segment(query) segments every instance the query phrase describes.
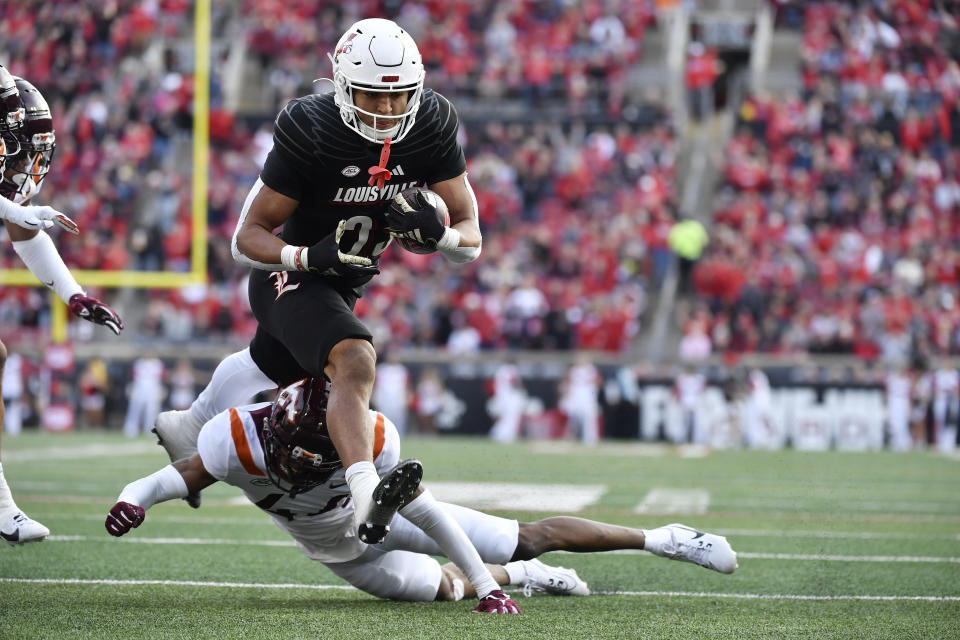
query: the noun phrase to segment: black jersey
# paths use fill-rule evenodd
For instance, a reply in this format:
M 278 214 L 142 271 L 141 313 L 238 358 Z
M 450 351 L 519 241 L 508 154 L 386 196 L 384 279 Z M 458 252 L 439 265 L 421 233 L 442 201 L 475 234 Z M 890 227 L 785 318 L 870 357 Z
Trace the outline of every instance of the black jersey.
M 392 144 L 386 167 L 393 174 L 382 189 L 368 184 L 368 168 L 379 165 L 382 145 L 370 143 L 343 123 L 332 93 L 302 97 L 289 102 L 276 118 L 273 148 L 268 156 L 261 174 L 262 181 L 273 190 L 299 201 L 299 205 L 283 226 L 280 237 L 289 244 L 309 246 L 335 231 L 341 219 L 346 220 L 344 243 L 353 242 L 350 253 L 377 258 L 386 246 L 390 237 L 384 227 L 383 213 L 392 197 L 408 187 L 439 182 L 462 174 L 466 167 L 463 151 L 457 140 L 459 121 L 455 109 L 446 98 L 430 89 L 423 91 L 414 126 L 400 142 Z

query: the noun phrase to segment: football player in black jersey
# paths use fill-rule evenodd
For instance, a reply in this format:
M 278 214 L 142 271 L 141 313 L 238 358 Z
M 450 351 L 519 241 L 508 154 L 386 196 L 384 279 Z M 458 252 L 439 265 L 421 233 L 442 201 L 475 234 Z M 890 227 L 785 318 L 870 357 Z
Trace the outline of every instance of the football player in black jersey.
M 77 225 L 68 217 L 49 206 L 32 206 L 28 201 L 39 192 L 44 177 L 49 169 L 54 146 L 54 132 L 49 107 L 41 94 L 31 83 L 10 74 L 6 68 L 0 65 L 0 215 L 15 251 L 33 274 L 67 303 L 72 312 L 88 320 L 108 326 L 117 334 L 124 325 L 114 311 L 98 300 L 85 294 L 64 263 L 51 239 L 44 230 L 56 224 L 74 234 L 79 232 Z M 0 536 L 11 546 L 44 540 L 49 534 L 47 527 L 25 515 L 16 504 L 7 485 L 0 464 Z M 0 378 L 8 350 L 0 341 Z M 5 408 L 0 398 L 0 426 L 3 421 Z
M 173 461 L 196 453 L 196 438 L 203 423 L 221 410 L 244 403 L 253 393 L 307 376 L 327 375 L 333 382 L 329 408 L 329 431 L 344 464 L 359 523 L 373 542 L 393 513 L 381 513 L 371 519 L 371 493 L 379 480 L 372 465 L 373 437 L 363 426 L 374 382 L 376 356 L 369 330 L 352 312 L 356 301 L 377 271 L 378 260 L 395 235 L 413 233 L 455 263 L 475 261 L 482 249 L 476 199 L 467 179 L 464 153 L 457 140 L 458 115 L 445 97 L 425 88 L 422 59 L 413 39 L 394 22 L 378 18 L 358 21 L 345 32 L 332 55 L 334 93 L 308 95 L 288 103 L 275 120 L 274 146 L 258 179 L 245 201 L 232 244 L 234 259 L 253 267 L 249 288 L 251 306 L 260 326 L 248 349 L 230 356 L 219 365 L 211 382 L 189 411 L 161 413 L 156 432 Z M 443 224 L 429 205 L 395 215 L 388 226 L 384 213 L 394 196 L 414 185 L 426 185 L 443 199 L 449 209 L 449 227 Z

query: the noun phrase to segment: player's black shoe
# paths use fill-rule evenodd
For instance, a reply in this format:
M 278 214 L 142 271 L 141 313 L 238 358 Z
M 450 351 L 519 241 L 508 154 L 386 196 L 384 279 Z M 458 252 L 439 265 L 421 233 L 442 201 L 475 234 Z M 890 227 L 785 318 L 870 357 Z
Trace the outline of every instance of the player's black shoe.
M 369 544 L 377 544 L 385 538 L 390 529 L 390 523 L 399 508 L 417 489 L 422 478 L 423 470 L 421 462 L 415 459 L 408 459 L 401 462 L 383 477 L 373 492 L 370 512 L 364 517 L 358 516 L 358 532 L 360 540 Z

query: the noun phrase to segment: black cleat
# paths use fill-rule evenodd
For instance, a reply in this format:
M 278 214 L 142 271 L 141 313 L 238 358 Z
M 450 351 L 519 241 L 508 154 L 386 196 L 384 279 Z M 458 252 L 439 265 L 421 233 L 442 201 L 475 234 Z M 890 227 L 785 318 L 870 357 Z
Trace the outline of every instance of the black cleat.
M 390 523 L 400 506 L 411 497 L 419 486 L 422 478 L 423 470 L 421 462 L 415 459 L 408 459 L 401 462 L 382 478 L 372 494 L 372 504 L 370 512 L 357 528 L 360 540 L 368 544 L 377 544 L 385 538 L 390 529 Z

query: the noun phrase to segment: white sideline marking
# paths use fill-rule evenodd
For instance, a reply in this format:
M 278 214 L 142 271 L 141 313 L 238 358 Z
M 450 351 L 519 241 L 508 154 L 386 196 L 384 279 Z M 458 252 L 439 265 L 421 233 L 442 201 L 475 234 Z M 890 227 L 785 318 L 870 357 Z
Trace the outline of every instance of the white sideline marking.
M 164 537 L 156 538 L 122 537 L 119 541 L 105 533 L 105 537 L 96 536 L 68 535 L 51 535 L 45 540 L 57 542 L 111 542 L 153 544 L 186 545 L 231 545 L 269 547 L 296 547 L 296 543 L 292 540 L 245 540 L 214 538 L 176 538 Z
M 840 498 L 833 501 L 837 504 L 842 504 L 845 510 L 869 514 L 887 515 L 894 511 L 893 515 L 909 515 L 913 512 L 952 516 L 944 511 L 956 512 L 956 502 L 953 498 L 937 502 L 929 501 L 925 502 L 915 501 L 904 502 L 888 501 L 863 501 Z M 784 498 L 751 498 L 747 499 L 721 498 L 717 500 L 716 508 L 730 507 L 739 508 L 762 508 L 783 506 Z M 806 502 L 795 501 L 794 505 L 797 511 L 803 510 L 810 511 L 818 508 L 814 501 Z
M 639 514 L 653 513 L 664 514 L 702 514 L 706 512 L 710 502 L 710 495 L 708 491 L 701 489 L 687 489 L 655 488 L 648 492 L 641 502 L 633 511 Z
M 130 580 L 108 579 L 52 579 L 0 578 L 0 582 L 32 583 L 49 584 L 132 585 L 155 585 L 192 586 L 222 588 L 252 588 L 285 589 L 346 590 L 357 590 L 352 585 L 335 585 L 280 583 L 276 584 L 266 583 L 247 583 L 167 580 Z
M 833 555 L 811 554 L 792 554 L 754 553 L 747 552 L 737 554 L 739 558 L 771 559 L 780 560 L 804 560 L 846 562 L 875 562 L 879 563 L 890 562 L 925 563 L 960 563 L 960 557 L 899 556 L 879 556 Z
M 263 547 L 296 547 L 294 540 L 249 540 L 214 538 L 179 538 L 163 537 L 157 538 L 123 537 L 117 540 L 106 534 L 102 536 L 60 535 L 49 536 L 46 540 L 54 542 L 93 542 L 183 545 L 229 545 Z M 883 563 L 888 562 L 911 563 L 960 563 L 959 557 L 901 556 L 871 556 L 808 554 L 785 554 L 738 552 L 738 559 L 804 560 L 834 562 L 862 562 Z M 648 551 L 633 549 L 623 549 L 604 553 L 626 555 L 650 555 Z M 554 553 L 573 553 L 575 552 L 558 551 Z
M 99 444 L 69 447 L 48 447 L 28 449 L 16 451 L 4 451 L 4 461 L 35 461 L 61 459 L 72 459 L 121 456 L 126 455 L 138 455 L 152 453 L 163 453 L 163 449 L 153 442 L 132 442 L 119 444 Z
M 803 560 L 829 562 L 862 562 L 885 563 L 893 562 L 898 563 L 960 563 L 960 557 L 901 556 L 869 556 L 814 554 L 784 554 L 749 552 L 737 552 L 737 558 L 743 559 Z M 648 551 L 633 549 L 623 549 L 599 553 L 626 555 L 647 555 Z M 576 552 L 556 551 L 552 553 L 567 554 Z
M 735 536 L 791 538 L 825 538 L 854 539 L 905 539 L 914 540 L 919 538 L 928 539 L 953 540 L 960 540 L 960 534 L 948 534 L 940 535 L 886 532 L 877 532 L 859 531 L 855 532 L 833 531 L 787 530 L 724 529 L 711 529 L 711 533 L 727 536 Z
M 867 595 L 815 595 L 793 594 L 764 594 L 742 593 L 692 592 L 652 591 L 594 591 L 591 595 L 617 595 L 682 597 L 778 600 L 804 600 L 819 601 L 842 600 L 867 601 L 908 601 L 949 602 L 960 601 L 960 596 L 889 596 Z
M 752 599 L 779 600 L 808 600 L 817 601 L 840 600 L 952 602 L 960 601 L 960 596 L 913 596 L 843 595 L 770 594 L 658 591 L 595 591 L 592 595 L 660 596 L 673 597 Z M 225 588 L 298 589 L 355 591 L 355 587 L 349 585 L 244 583 L 224 582 L 157 580 L 74 579 L 60 579 L 0 578 L 0 582 L 50 584 L 126 585 L 134 586 L 143 585 L 186 586 Z M 512 588 L 511 592 L 518 591 Z
M 877 532 L 859 531 L 855 532 L 835 531 L 782 530 L 730 529 L 709 529 L 714 534 L 728 536 L 788 538 L 844 539 L 941 540 L 960 541 L 960 534 L 922 534 L 890 532 Z M 151 512 L 151 523 L 183 524 L 234 525 L 260 525 L 274 527 L 273 523 L 266 514 L 261 518 L 241 518 L 190 516 L 165 516 Z M 51 514 L 43 514 L 42 520 L 103 521 L 105 516 L 90 514 Z M 249 504 L 245 497 L 242 504 Z

